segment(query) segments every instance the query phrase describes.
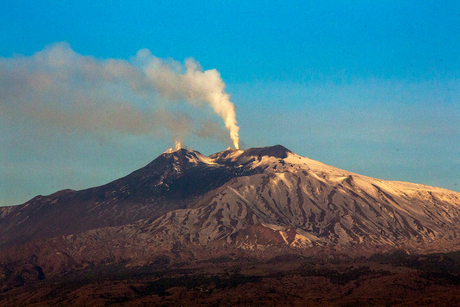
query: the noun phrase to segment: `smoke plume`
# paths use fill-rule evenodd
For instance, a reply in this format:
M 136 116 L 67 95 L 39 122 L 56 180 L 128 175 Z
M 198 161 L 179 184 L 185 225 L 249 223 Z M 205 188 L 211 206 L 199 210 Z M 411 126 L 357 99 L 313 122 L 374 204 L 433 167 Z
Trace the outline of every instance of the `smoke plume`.
M 183 138 L 187 133 L 200 137 L 214 137 L 218 138 L 222 135 L 219 130 L 211 136 L 204 133 L 205 127 L 216 126 L 211 119 L 196 110 L 208 106 L 223 120 L 235 148 L 239 147 L 239 140 L 235 109 L 218 71 L 214 69 L 204 71 L 194 59 L 188 59 L 182 64 L 173 60 L 165 60 L 155 57 L 146 49 L 141 50 L 129 60 L 111 59 L 100 60 L 90 56 L 83 56 L 73 51 L 67 43 L 56 43 L 31 56 L 15 56 L 11 58 L 0 58 L 0 114 L 8 114 L 22 120 L 38 121 L 45 125 L 54 125 L 66 130 L 109 131 L 132 134 L 161 133 L 166 130 L 175 137 Z M 176 106 L 185 103 L 188 107 L 180 109 Z

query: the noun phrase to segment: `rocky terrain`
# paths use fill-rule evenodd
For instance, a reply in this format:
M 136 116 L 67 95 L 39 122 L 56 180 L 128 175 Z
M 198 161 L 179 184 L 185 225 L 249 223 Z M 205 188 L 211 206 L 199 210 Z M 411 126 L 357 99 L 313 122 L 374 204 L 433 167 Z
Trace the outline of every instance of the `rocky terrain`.
M 165 255 L 157 258 L 148 265 L 131 267 L 124 262 L 78 270 L 11 289 L 0 293 L 0 306 L 211 306 L 457 306 L 460 298 L 460 258 L 458 253 L 423 255 L 410 255 L 404 252 L 397 252 L 369 257 L 352 258 L 342 254 L 318 254 L 314 256 L 304 256 L 286 252 L 275 255 L 260 255 L 242 250 L 223 256 L 201 260 L 177 262 Z
M 270 147 L 223 151 L 207 157 L 196 151 L 184 149 L 168 150 L 149 164 L 125 177 L 102 186 L 80 191 L 66 190 L 47 196 L 38 196 L 21 205 L 0 208 L 0 289 L 3 293 L 0 299 L 2 305 L 12 299 L 22 299 L 25 304 L 32 304 L 32 293 L 37 293 L 36 301 L 61 304 L 52 293 L 61 285 L 77 297 L 104 295 L 94 289 L 94 283 L 120 281 L 112 285 L 104 284 L 111 297 L 101 297 L 93 302 L 120 304 L 129 302 L 139 304 L 156 298 L 166 304 L 208 296 L 210 304 L 250 285 L 256 289 L 253 295 L 282 297 L 279 287 L 285 288 L 299 297 L 298 302 L 307 300 L 305 290 L 292 291 L 297 283 L 318 282 L 335 294 L 316 303 L 326 305 L 351 290 L 346 301 L 351 304 L 363 285 L 367 287 L 404 277 L 410 285 L 414 280 L 430 283 L 425 288 L 449 291 L 457 287 L 457 263 L 455 251 L 460 250 L 458 237 L 460 213 L 460 193 L 417 184 L 380 180 L 338 169 L 296 154 L 279 145 Z M 352 274 L 353 278 L 343 283 L 333 283 L 334 274 Z M 399 255 L 397 251 L 413 260 L 395 264 L 391 255 Z M 434 260 L 436 270 L 412 263 L 424 263 L 423 257 Z M 430 277 L 435 275 L 448 283 L 437 289 Z M 184 276 L 194 276 L 192 285 L 183 281 Z M 358 267 L 350 267 L 354 260 L 360 258 Z M 79 305 L 69 295 L 69 304 Z M 447 268 L 436 263 L 450 263 Z M 73 288 L 76 280 L 82 287 Z

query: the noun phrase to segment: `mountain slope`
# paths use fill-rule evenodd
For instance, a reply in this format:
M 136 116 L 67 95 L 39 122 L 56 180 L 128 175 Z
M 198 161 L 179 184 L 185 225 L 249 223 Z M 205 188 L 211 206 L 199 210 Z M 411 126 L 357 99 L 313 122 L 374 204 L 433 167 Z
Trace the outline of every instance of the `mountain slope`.
M 189 184 L 190 168 L 201 169 L 203 162 L 196 156 L 203 156 L 198 153 L 182 150 L 163 154 L 146 166 L 122 178 L 102 186 L 79 191 L 66 190 L 58 192 L 48 196 L 38 196 L 22 205 L 17 206 L 0 208 L 0 247 L 7 247 L 37 239 L 82 232 L 102 227 L 129 224 L 142 218 L 157 217 L 173 209 L 186 206 L 196 196 L 195 191 Z M 201 180 L 201 189 L 205 191 L 214 188 L 215 181 L 208 180 Z M 216 170 L 212 168 L 206 173 L 212 173 Z
M 0 249 L 29 242 L 41 238 L 49 238 L 77 233 L 108 226 L 117 226 L 132 223 L 140 219 L 155 218 L 174 209 L 183 208 L 193 203 L 199 196 L 224 184 L 232 178 L 261 172 L 260 168 L 248 169 L 230 162 L 226 164 L 217 163 L 196 151 L 181 149 L 175 151 L 168 150 L 146 166 L 124 177 L 102 186 L 79 191 L 66 190 L 57 192 L 48 196 L 38 196 L 21 205 L 8 207 L 0 207 Z M 229 154 L 233 151 L 225 151 L 223 155 Z
M 232 156 L 221 154 L 213 155 L 214 158 L 225 164 L 234 163 L 249 169 L 263 168 L 264 172 L 235 178 L 220 188 L 209 192 L 199 201 L 185 209 L 171 211 L 156 220 L 142 221 L 136 224 L 144 231 L 150 232 L 158 241 L 206 244 L 217 241 L 221 241 L 243 247 L 252 247 L 264 245 L 284 245 L 300 247 L 331 244 L 353 244 L 388 245 L 395 246 L 411 241 L 417 243 L 428 243 L 438 238 L 453 238 L 457 236 L 460 214 L 460 194 L 442 189 L 415 184 L 379 180 L 337 169 L 287 151 L 283 157 L 266 155 L 250 154 L 246 151 Z
M 107 231 L 120 234 L 128 231 L 130 237 L 141 237 L 156 245 L 193 244 L 197 245 L 226 244 L 238 247 L 284 246 L 297 247 L 364 244 L 372 246 L 397 246 L 410 243 L 427 244 L 437 239 L 453 240 L 457 237 L 460 214 L 460 193 L 416 184 L 380 180 L 344 171 L 298 155 L 279 145 L 278 146 L 240 150 L 228 150 L 206 157 L 195 151 L 183 149 L 167 151 L 149 164 L 125 177 L 102 186 L 80 191 L 62 191 L 45 197 L 39 196 L 20 206 L 0 208 L 0 247 L 9 247 L 38 239 L 80 234 L 83 241 L 85 234 L 104 227 Z

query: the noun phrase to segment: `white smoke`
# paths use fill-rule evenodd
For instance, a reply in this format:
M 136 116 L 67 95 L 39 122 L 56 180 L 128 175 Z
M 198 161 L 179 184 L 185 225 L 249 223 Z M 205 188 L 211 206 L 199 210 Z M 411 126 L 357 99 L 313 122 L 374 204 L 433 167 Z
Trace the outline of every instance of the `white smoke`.
M 192 59 L 186 60 L 184 65 L 172 60 L 163 60 L 155 57 L 146 49 L 141 50 L 128 61 L 117 59 L 106 59 L 102 60 L 89 56 L 83 56 L 73 51 L 67 43 L 56 43 L 29 57 L 17 56 L 10 58 L 0 58 L 0 114 L 7 114 L 27 120 L 39 121 L 47 125 L 53 124 L 67 130 L 80 129 L 88 131 L 103 130 L 134 134 L 161 133 L 166 129 L 176 138 L 182 138 L 189 133 L 201 137 L 213 137 L 220 138 L 221 134 L 218 130 L 213 136 L 203 132 L 206 127 L 215 126 L 210 118 L 193 118 L 186 112 L 171 108 L 171 102 L 187 102 L 190 106 L 197 107 L 209 106 L 224 122 L 234 146 L 238 149 L 239 139 L 235 108 L 225 90 L 225 85 L 216 69 L 204 71 L 197 62 Z
M 155 57 L 147 50 L 143 49 L 138 52 L 136 56 L 136 60 L 141 60 L 144 64 L 143 68 L 147 77 L 149 84 L 161 95 L 172 100 L 184 99 L 193 104 L 199 106 L 203 103 L 207 104 L 224 120 L 225 126 L 230 131 L 230 137 L 234 144 L 235 148 L 239 148 L 239 128 L 237 125 L 235 107 L 230 101 L 230 97 L 225 91 L 225 85 L 220 76 L 219 72 L 215 69 L 204 71 L 196 61 L 189 59 L 185 61 L 185 72 L 181 72 L 182 68 L 178 62 L 167 63 Z

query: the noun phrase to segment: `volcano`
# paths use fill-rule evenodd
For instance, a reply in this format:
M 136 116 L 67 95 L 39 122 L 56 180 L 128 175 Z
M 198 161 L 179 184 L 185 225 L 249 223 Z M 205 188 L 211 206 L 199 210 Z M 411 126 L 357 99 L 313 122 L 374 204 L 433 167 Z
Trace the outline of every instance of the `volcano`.
M 242 150 L 229 149 L 209 156 L 187 149 L 168 150 L 144 167 L 122 178 L 101 186 L 79 191 L 65 190 L 46 196 L 37 196 L 22 205 L 0 208 L 0 274 L 9 286 L 20 280 L 34 280 L 76 271 L 102 264 L 121 264 L 132 266 L 142 266 L 158 262 L 159 256 L 166 256 L 177 261 L 207 259 L 226 251 L 233 255 L 242 251 L 288 253 L 307 253 L 311 251 L 351 251 L 356 256 L 399 249 L 412 253 L 454 252 L 459 250 L 460 193 L 419 184 L 376 179 L 339 169 L 296 154 L 282 146 L 275 146 Z
M 40 239 L 76 234 L 105 227 L 119 228 L 128 225 L 142 233 L 147 233 L 156 244 L 228 244 L 246 248 L 272 245 L 298 247 L 365 244 L 371 246 L 395 246 L 420 243 L 428 244 L 440 239 L 453 239 L 457 237 L 460 214 L 460 193 L 418 184 L 380 180 L 348 172 L 295 154 L 281 145 L 243 150 L 226 150 L 207 157 L 196 151 L 184 149 L 169 150 L 144 167 L 122 178 L 102 186 L 80 191 L 64 190 L 48 196 L 38 196 L 19 206 L 0 208 L 0 247 L 6 248 Z

